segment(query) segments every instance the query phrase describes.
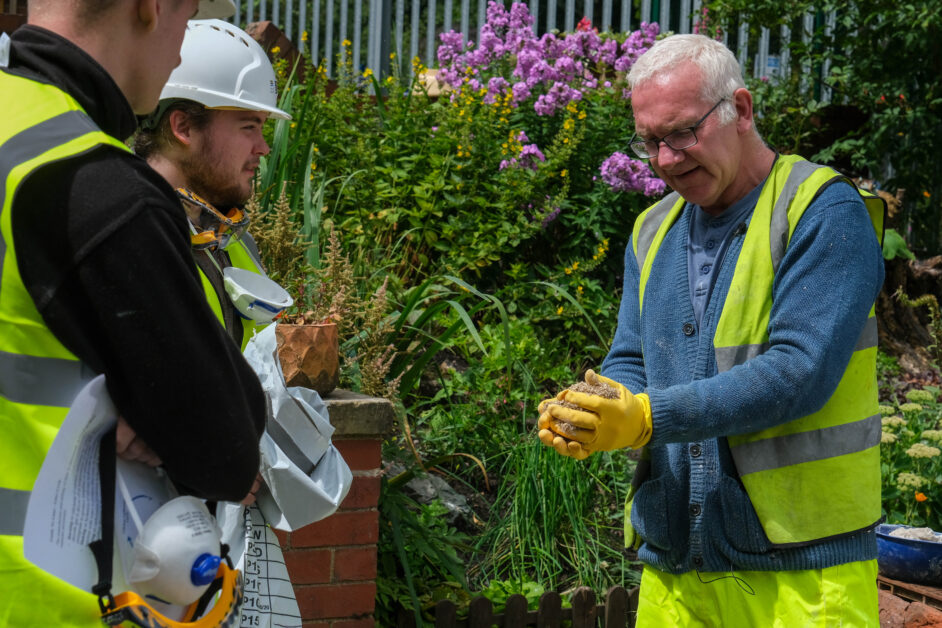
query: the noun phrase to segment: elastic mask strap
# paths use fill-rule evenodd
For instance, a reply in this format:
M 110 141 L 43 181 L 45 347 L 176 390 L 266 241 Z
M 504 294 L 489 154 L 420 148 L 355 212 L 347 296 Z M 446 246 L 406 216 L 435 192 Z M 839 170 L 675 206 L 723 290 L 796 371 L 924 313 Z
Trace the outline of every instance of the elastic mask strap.
M 4 68 L 8 67 L 11 47 L 11 39 L 5 32 L 0 35 L 0 68 Z
M 101 501 L 101 538 L 90 543 L 89 546 L 95 558 L 99 576 L 98 583 L 92 587 L 92 592 L 98 596 L 101 613 L 104 614 L 115 608 L 115 602 L 111 592 L 112 584 L 115 490 L 116 476 L 116 427 L 111 429 L 102 436 L 99 449 L 99 466 Z

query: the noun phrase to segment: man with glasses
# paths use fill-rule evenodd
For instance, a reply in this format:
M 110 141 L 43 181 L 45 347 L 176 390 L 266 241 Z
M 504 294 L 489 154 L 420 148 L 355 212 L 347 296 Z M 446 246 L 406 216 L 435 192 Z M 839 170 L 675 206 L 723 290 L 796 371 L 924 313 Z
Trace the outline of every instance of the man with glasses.
M 637 626 L 739 626 L 878 625 L 875 525 L 881 520 L 879 455 L 880 425 L 875 372 L 876 330 L 873 306 L 882 283 L 882 202 L 858 191 L 844 175 L 794 156 L 779 155 L 764 144 L 756 130 L 752 100 L 735 57 L 722 44 L 701 35 L 673 35 L 658 42 L 635 63 L 628 76 L 637 131 L 630 145 L 674 191 L 637 218 L 626 252 L 624 288 L 615 338 L 599 374 L 586 373 L 588 384 L 610 386 L 612 398 L 566 390 L 557 397 L 571 404 L 541 404 L 540 439 L 559 453 L 581 459 L 595 452 L 629 447 L 642 450 L 626 509 L 626 539 L 644 563 Z

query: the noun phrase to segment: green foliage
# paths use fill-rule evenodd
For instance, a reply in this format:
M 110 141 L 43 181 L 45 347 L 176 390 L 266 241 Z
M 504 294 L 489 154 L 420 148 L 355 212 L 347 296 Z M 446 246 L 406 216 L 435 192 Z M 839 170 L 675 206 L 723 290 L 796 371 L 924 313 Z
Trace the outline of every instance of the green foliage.
M 915 255 L 911 252 L 902 236 L 894 229 L 886 229 L 884 234 L 883 253 L 884 259 L 891 260 L 897 257 L 902 257 L 910 260 L 915 259 Z
M 939 390 L 910 390 L 905 403 L 881 406 L 883 427 L 881 450 L 881 472 L 883 491 L 883 509 L 889 523 L 903 523 L 918 527 L 925 526 L 942 531 L 942 453 L 942 406 L 939 402 Z
M 938 251 L 942 243 L 939 226 L 942 219 L 942 182 L 938 167 L 938 146 L 942 145 L 942 2 L 875 0 L 857 2 L 798 0 L 786 4 L 776 0 L 713 0 L 708 4 L 712 22 L 732 35 L 741 22 L 749 23 L 751 41 L 757 41 L 759 27 L 790 26 L 793 33 L 802 33 L 802 16 L 808 11 L 815 17 L 814 30 L 806 44 L 800 38 L 790 46 L 790 80 L 770 88 L 756 98 L 758 110 L 763 117 L 760 127 L 771 144 L 825 163 L 837 163 L 871 178 L 882 179 L 887 165 L 893 166 L 893 174 L 880 182 L 885 190 L 901 188 L 908 191 L 901 221 L 912 228 L 912 248 L 919 253 Z M 832 29 L 826 29 L 824 16 L 834 9 L 837 21 Z M 823 88 L 831 88 L 831 104 L 825 107 L 820 101 Z M 827 76 L 820 76 L 826 62 L 830 64 Z M 845 123 L 857 116 L 859 124 Z M 773 111 L 768 113 L 765 98 Z

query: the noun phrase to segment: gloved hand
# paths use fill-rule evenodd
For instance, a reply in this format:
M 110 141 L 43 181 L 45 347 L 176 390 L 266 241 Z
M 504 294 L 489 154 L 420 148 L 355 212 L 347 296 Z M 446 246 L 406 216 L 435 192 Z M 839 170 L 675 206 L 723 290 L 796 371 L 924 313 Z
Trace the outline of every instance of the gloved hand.
M 652 419 L 649 397 L 643 393 L 634 395 L 618 382 L 598 375 L 590 369 L 586 374 L 585 381 L 592 386 L 606 384 L 615 390 L 619 397 L 611 399 L 598 395 L 565 390 L 561 393 L 562 399 L 583 409 L 578 410 L 559 405 L 547 405 L 544 412 L 552 418 L 560 420 L 577 428 L 567 439 L 580 442 L 583 449 L 587 448 L 591 451 L 607 451 L 629 447 L 635 449 L 642 447 L 650 440 L 652 429 Z M 549 420 L 546 427 L 553 429 L 553 423 Z
M 543 444 L 554 449 L 561 455 L 581 460 L 587 458 L 592 452 L 589 448 L 581 443 L 561 434 L 567 434 L 576 429 L 565 424 L 561 424 L 547 412 L 550 402 L 563 400 L 567 391 L 563 390 L 554 397 L 541 401 L 538 407 L 540 414 L 538 421 L 538 436 Z
M 552 447 L 561 455 L 571 457 L 580 460 L 587 458 L 592 452 L 587 446 L 577 441 L 559 435 L 558 431 L 562 431 L 559 425 L 560 422 L 550 416 L 549 413 L 542 413 L 538 421 L 538 426 L 539 430 L 538 435 L 542 443 L 547 446 Z

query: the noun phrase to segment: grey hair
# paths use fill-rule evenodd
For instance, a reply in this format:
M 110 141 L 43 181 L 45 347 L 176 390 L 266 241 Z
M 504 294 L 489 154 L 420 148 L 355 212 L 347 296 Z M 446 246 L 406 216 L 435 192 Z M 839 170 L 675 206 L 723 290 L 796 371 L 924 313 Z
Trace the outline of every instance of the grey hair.
M 675 68 L 686 62 L 694 63 L 702 72 L 701 96 L 706 101 L 714 103 L 724 98 L 730 98 L 736 89 L 745 88 L 745 83 L 739 63 L 731 51 L 720 42 L 700 34 L 676 34 L 659 40 L 634 63 L 629 72 L 627 79 L 631 89 L 651 80 L 661 80 Z M 716 110 L 721 124 L 727 124 L 736 118 L 736 109 L 731 100 L 728 100 Z

